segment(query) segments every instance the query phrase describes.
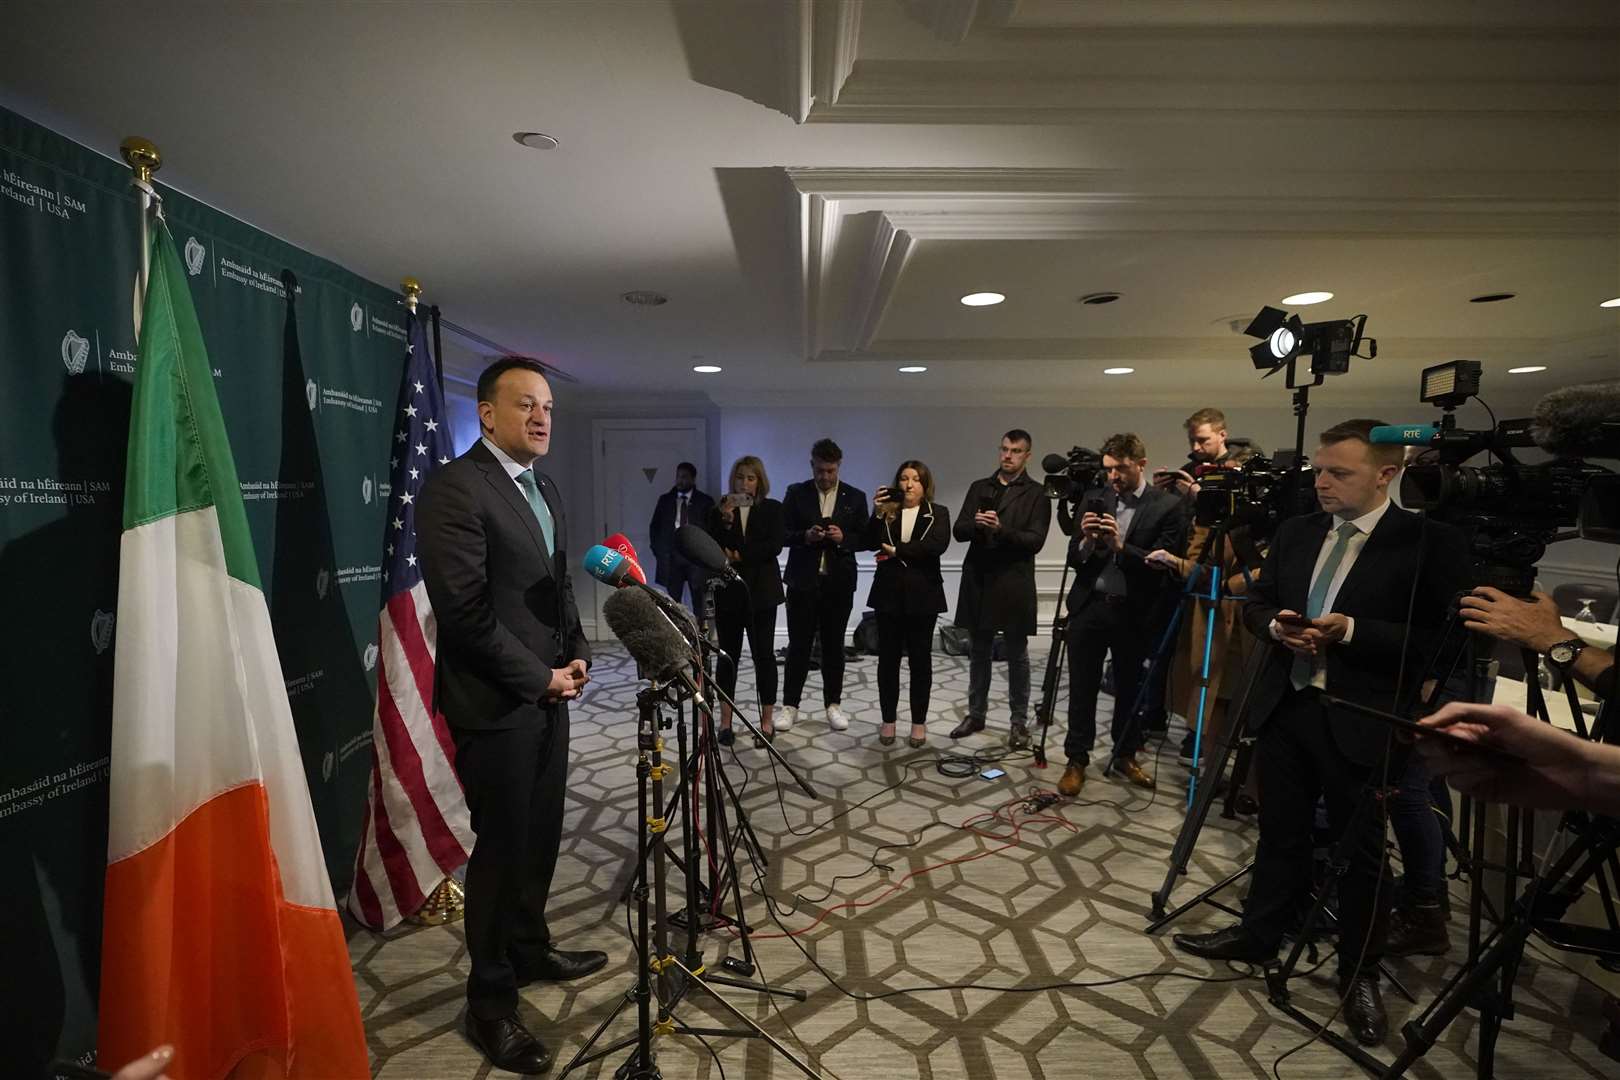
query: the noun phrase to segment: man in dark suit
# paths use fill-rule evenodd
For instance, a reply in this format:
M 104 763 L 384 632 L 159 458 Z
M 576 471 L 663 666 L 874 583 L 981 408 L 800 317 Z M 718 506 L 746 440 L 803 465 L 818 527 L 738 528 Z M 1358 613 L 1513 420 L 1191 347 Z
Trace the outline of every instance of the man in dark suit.
M 551 480 L 531 467 L 549 448 L 553 398 L 541 364 L 523 357 L 505 357 L 487 367 L 476 386 L 482 439 L 430 477 L 421 494 L 417 519 L 424 580 L 439 628 L 434 702 L 449 722 L 476 840 L 466 876 L 466 933 L 472 971 L 467 984 L 469 1037 L 496 1067 L 522 1073 L 541 1072 L 552 1057 L 516 1017 L 519 986 L 531 981 L 573 979 L 598 969 L 607 961 L 602 951 L 566 952 L 554 948 L 544 910 L 559 850 L 568 754 L 568 701 L 577 698 L 588 678 L 589 648 L 584 638 L 569 577 L 562 500 Z
M 814 640 L 820 639 L 824 713 L 832 730 L 846 730 L 850 720 L 840 705 L 844 670 L 844 643 L 857 580 L 855 552 L 864 549 L 869 505 L 865 492 L 839 481 L 842 451 L 832 439 L 822 438 L 811 449 L 812 480 L 790 485 L 782 501 L 789 555 L 785 579 L 789 639 L 782 711 L 776 720 L 775 731 L 787 731 L 796 722 Z
M 1136 759 L 1146 732 L 1132 712 L 1137 705 L 1146 661 L 1176 597 L 1166 575 L 1145 563 L 1144 555 L 1161 549 L 1179 555 L 1185 552 L 1187 509 L 1180 497 L 1147 483 L 1145 443 L 1135 433 L 1114 434 L 1103 444 L 1101 456 L 1109 486 L 1087 492 L 1080 505 L 1087 508 L 1069 545 L 1068 560 L 1076 575 L 1067 599 L 1067 623 L 1070 694 L 1065 752 L 1069 762 L 1057 789 L 1068 797 L 1079 794 L 1096 737 L 1096 707 L 1106 653 L 1113 655 L 1114 699 L 1111 729 L 1119 769 L 1132 784 L 1150 789 L 1154 782 Z
M 1008 673 L 1010 722 L 1008 746 L 1015 750 L 1030 746 L 1027 724 L 1030 680 L 1027 640 L 1037 629 L 1035 558 L 1045 543 L 1052 513 L 1041 484 L 1028 476 L 1027 464 L 1033 448 L 1030 432 L 1016 428 L 1004 433 L 999 446 L 999 468 L 994 475 L 973 482 L 953 526 L 954 539 L 969 544 L 961 575 L 953 623 L 971 633 L 969 694 L 965 717 L 948 735 L 955 740 L 984 730 L 987 718 L 994 639 L 1001 632 Z
M 686 591 L 690 591 L 692 609 L 697 610 L 706 572 L 683 557 L 676 548 L 675 536 L 677 529 L 689 523 L 703 528 L 715 503 L 711 497 L 695 488 L 697 469 L 692 463 L 682 462 L 676 466 L 674 488 L 660 497 L 648 528 L 650 543 L 656 562 L 655 579 L 677 602 L 681 602 Z
M 1175 935 L 1175 944 L 1194 955 L 1260 964 L 1272 960 L 1309 890 L 1315 804 L 1323 796 L 1333 832 L 1343 835 L 1363 799 L 1399 780 L 1403 764 L 1386 725 L 1323 705 L 1324 692 L 1385 711 L 1401 712 L 1413 703 L 1455 596 L 1467 587 L 1466 540 L 1458 529 L 1407 513 L 1389 501 L 1387 488 L 1402 466 L 1403 447 L 1370 445 L 1369 433 L 1379 420 L 1350 420 L 1324 431 L 1312 465 L 1321 512 L 1286 520 L 1279 528 L 1243 615 L 1247 628 L 1271 648 L 1251 693 L 1249 725 L 1258 736 L 1256 756 L 1262 793 L 1259 843 L 1250 893 L 1241 924 L 1210 934 Z M 1387 1020 L 1375 978 L 1384 943 L 1390 888 L 1383 873 L 1383 814 L 1370 803 L 1359 819 L 1349 871 L 1339 884 L 1339 975 L 1346 1019 L 1358 1042 L 1374 1045 L 1387 1035 Z

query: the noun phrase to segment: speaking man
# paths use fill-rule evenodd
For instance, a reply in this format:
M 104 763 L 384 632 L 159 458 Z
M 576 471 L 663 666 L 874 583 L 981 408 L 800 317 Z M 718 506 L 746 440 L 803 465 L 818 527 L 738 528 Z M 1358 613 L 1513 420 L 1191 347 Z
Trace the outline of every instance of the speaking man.
M 1324 797 L 1331 829 L 1341 836 L 1371 787 L 1388 787 L 1401 777 L 1400 755 L 1392 755 L 1392 729 L 1354 714 L 1325 708 L 1323 693 L 1394 712 L 1414 701 L 1454 598 L 1466 585 L 1465 539 L 1459 530 L 1403 510 L 1390 501 L 1387 488 L 1402 466 L 1403 447 L 1370 445 L 1375 420 L 1350 420 L 1323 431 L 1312 465 L 1321 512 L 1290 519 L 1280 526 L 1244 613 L 1245 626 L 1270 649 L 1251 693 L 1250 723 L 1258 738 L 1256 754 L 1261 789 L 1260 838 L 1250 895 L 1241 923 L 1211 934 L 1175 934 L 1176 945 L 1198 956 L 1262 963 L 1272 959 L 1310 887 L 1314 807 Z M 1375 977 L 1384 951 L 1389 882 L 1380 888 L 1385 823 L 1380 811 L 1361 814 L 1349 870 L 1340 883 L 1338 971 L 1345 1016 L 1354 1037 L 1367 1046 L 1383 1041 L 1388 1021 Z
M 1101 455 L 1109 486 L 1087 492 L 1080 502 L 1085 509 L 1069 547 L 1068 559 L 1076 574 L 1067 600 L 1070 697 L 1065 753 L 1069 762 L 1057 789 L 1071 798 L 1080 792 L 1096 737 L 1095 713 L 1106 654 L 1113 655 L 1115 691 L 1111 730 L 1121 773 L 1134 785 L 1150 789 L 1154 782 L 1135 758 L 1146 732 L 1131 715 L 1140 695 L 1144 666 L 1176 595 L 1165 574 L 1144 562 L 1144 554 L 1168 552 L 1177 557 L 1184 551 L 1188 517 L 1183 499 L 1147 483 L 1145 443 L 1134 432 L 1112 435 L 1103 445 Z
M 695 488 L 697 467 L 689 462 L 681 462 L 676 467 L 674 488 L 659 497 L 648 530 L 650 544 L 656 561 L 655 580 L 678 602 L 682 602 L 684 593 L 690 592 L 690 606 L 696 611 L 700 602 L 700 593 L 707 573 L 680 554 L 674 541 L 677 530 L 688 523 L 703 527 L 714 504 L 712 497 Z
M 417 539 L 428 593 L 439 625 L 435 701 L 449 723 L 476 839 L 466 877 L 466 934 L 472 969 L 467 984 L 469 1038 L 498 1069 L 535 1074 L 548 1067 L 552 1056 L 515 1016 L 519 987 L 531 981 L 574 979 L 603 967 L 607 956 L 599 951 L 565 952 L 554 947 L 544 910 L 559 851 L 569 738 L 567 702 L 580 696 L 590 658 L 569 580 L 562 498 L 550 478 L 532 467 L 549 449 L 554 399 L 540 363 L 527 358 L 507 356 L 489 365 L 477 382 L 481 440 L 430 478 L 420 496 Z

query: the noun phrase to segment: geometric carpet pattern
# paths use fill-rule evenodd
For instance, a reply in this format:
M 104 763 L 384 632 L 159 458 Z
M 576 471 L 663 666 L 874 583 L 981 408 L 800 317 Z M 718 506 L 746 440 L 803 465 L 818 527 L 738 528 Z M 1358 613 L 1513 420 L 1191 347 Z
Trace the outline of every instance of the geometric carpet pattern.
M 805 1002 L 721 986 L 725 999 L 831 1078 L 891 1080 L 1166 1080 L 1273 1076 L 1273 1062 L 1311 1034 L 1267 1004 L 1264 985 L 1249 972 L 1184 956 L 1163 936 L 1143 933 L 1152 892 L 1161 886 L 1183 818 L 1185 770 L 1175 764 L 1176 726 L 1156 763 L 1159 787 L 1151 794 L 1091 772 L 1081 798 L 1026 815 L 1015 804 L 1055 785 L 1061 763 L 1061 707 L 1043 771 L 1025 753 L 1000 761 L 1003 778 L 946 777 L 935 768 L 942 754 L 997 750 L 1005 734 L 1004 665 L 997 666 L 989 730 L 955 745 L 946 736 L 967 696 L 967 661 L 936 653 L 930 744 L 922 749 L 878 744 L 875 659 L 850 662 L 842 702 L 853 720 L 847 733 L 831 732 L 817 714 L 819 683 L 812 672 L 800 724 L 775 743 L 819 792 L 815 802 L 774 775 L 768 758 L 744 733 L 725 765 L 770 865 L 761 877 L 742 858 L 744 895 L 761 980 L 806 991 Z M 563 846 L 548 916 L 560 947 L 606 949 L 607 969 L 578 982 L 524 988 L 521 1015 L 556 1055 L 555 1076 L 633 985 L 633 952 L 620 895 L 631 876 L 636 848 L 635 667 L 617 644 L 598 647 L 587 700 L 572 710 L 572 755 Z M 492 1072 L 461 1032 L 467 957 L 461 926 L 454 924 L 376 934 L 350 925 L 349 944 L 375 1076 L 389 1080 L 478 1080 Z M 1606 1077 L 1620 1068 L 1596 1049 L 1603 995 L 1542 951 L 1529 953 L 1517 984 L 1517 1016 L 1505 1026 L 1497 1048 L 1497 1077 Z M 698 1039 L 677 1035 L 655 1040 L 661 1076 L 760 1080 L 802 1075 L 760 1039 Z M 1224 820 L 1213 812 L 1171 904 L 1230 874 L 1253 854 L 1253 822 Z M 1465 1011 L 1407 1075 L 1435 1079 L 1475 1075 L 1474 1015 Z M 1465 929 L 1458 917 L 1451 956 L 1391 961 L 1393 971 L 1425 1005 L 1461 956 Z M 1355 1076 L 1358 1068 L 1320 1040 L 1279 1065 L 1282 1080 Z M 1293 982 L 1295 1004 L 1324 1019 L 1336 1005 L 1331 959 Z M 700 1029 L 738 1026 L 723 1009 L 695 991 L 675 1009 L 680 1022 Z M 1375 1055 L 1388 1062 L 1401 1048 L 1399 1025 L 1417 1010 L 1385 985 L 1393 1036 Z M 741 946 L 723 930 L 699 939 L 708 972 Z M 1205 906 L 1186 914 L 1171 930 L 1216 929 L 1230 917 Z M 609 1027 L 608 1042 L 635 1035 L 632 1006 Z M 610 1077 L 623 1054 L 571 1074 Z M 672 867 L 671 906 L 683 907 L 679 873 Z M 1031 643 L 1037 696 L 1045 656 Z M 738 700 L 753 692 L 745 665 Z

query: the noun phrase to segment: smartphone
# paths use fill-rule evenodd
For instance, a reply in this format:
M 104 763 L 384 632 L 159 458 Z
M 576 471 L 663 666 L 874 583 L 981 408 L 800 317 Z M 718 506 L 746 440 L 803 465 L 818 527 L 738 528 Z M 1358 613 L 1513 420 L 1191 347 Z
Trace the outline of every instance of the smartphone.
M 1280 613 L 1273 617 L 1279 624 L 1288 627 L 1303 629 L 1312 626 L 1312 621 L 1304 615 Z
M 878 488 L 878 490 L 874 498 L 874 502 L 884 503 L 901 501 L 901 496 L 899 492 L 887 487 Z
M 824 530 L 836 524 L 835 519 L 831 517 L 822 517 L 817 524 Z
M 1006 775 L 1003 769 L 994 767 L 986 769 L 980 773 L 981 778 L 988 780 L 992 780 L 1000 778 Z
M 998 501 L 994 496 L 981 496 L 978 503 L 978 512 L 982 513 L 995 511 Z
M 1100 497 L 1092 497 L 1086 501 L 1084 508 L 1084 512 L 1093 514 L 1100 517 L 1108 512 L 1106 501 Z
M 1406 737 L 1401 740 L 1410 743 L 1415 736 L 1437 738 L 1465 751 L 1502 762 L 1524 763 L 1522 758 L 1504 751 L 1482 746 L 1445 729 L 1428 727 L 1408 718 L 1323 693 L 1321 701 L 1326 709 L 1341 709 L 1388 724 Z
M 752 507 L 755 502 L 754 496 L 744 493 L 731 493 L 728 497 L 733 507 Z

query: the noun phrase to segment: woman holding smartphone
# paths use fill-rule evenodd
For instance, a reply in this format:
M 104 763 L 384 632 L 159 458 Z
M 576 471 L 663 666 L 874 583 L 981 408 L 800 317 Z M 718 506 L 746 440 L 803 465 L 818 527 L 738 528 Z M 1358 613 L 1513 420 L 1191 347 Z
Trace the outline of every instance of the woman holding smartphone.
M 730 491 L 709 514 L 707 528 L 725 552 L 741 580 L 724 586 L 716 594 L 716 623 L 722 655 L 717 664 L 717 682 L 729 699 L 736 695 L 737 667 L 745 634 L 754 661 L 761 731 L 769 738 L 773 733 L 772 716 L 777 695 L 777 673 L 774 644 L 777 609 L 786 598 L 777 560 L 786 540 L 782 503 L 768 497 L 769 484 L 764 465 L 758 457 L 746 454 L 735 461 L 730 474 Z M 734 743 L 731 705 L 722 702 L 718 738 L 722 746 Z
M 952 524 L 948 508 L 934 501 L 934 482 L 929 468 L 919 460 L 908 460 L 899 465 L 892 485 L 878 488 L 874 498 L 874 512 L 868 526 L 868 543 L 879 553 L 877 566 L 867 603 L 877 614 L 879 645 L 878 681 L 882 720 L 878 742 L 886 746 L 895 742 L 899 696 L 899 670 L 902 651 L 909 660 L 911 728 L 908 744 L 915 748 L 926 744 L 926 722 L 932 682 L 932 641 L 938 615 L 947 609 L 939 560 L 951 541 Z

